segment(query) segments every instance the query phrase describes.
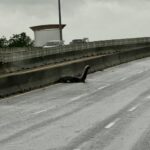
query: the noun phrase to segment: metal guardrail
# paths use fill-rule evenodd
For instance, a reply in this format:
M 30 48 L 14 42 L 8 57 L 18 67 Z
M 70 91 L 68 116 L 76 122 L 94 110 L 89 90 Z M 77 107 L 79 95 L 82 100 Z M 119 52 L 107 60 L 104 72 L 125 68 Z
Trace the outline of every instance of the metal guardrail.
M 0 62 L 4 63 L 11 62 L 19 61 L 33 58 L 42 57 L 54 54 L 59 54 L 67 52 L 76 51 L 86 50 L 89 49 L 101 47 L 116 46 L 135 44 L 145 44 L 149 43 L 150 45 L 150 37 L 145 37 L 143 38 L 138 38 L 122 39 L 110 40 L 102 41 L 98 41 L 90 42 L 79 45 L 66 45 L 61 47 L 45 48 L 21 48 L 7 49 L 9 48 L 4 49 L 0 49 Z

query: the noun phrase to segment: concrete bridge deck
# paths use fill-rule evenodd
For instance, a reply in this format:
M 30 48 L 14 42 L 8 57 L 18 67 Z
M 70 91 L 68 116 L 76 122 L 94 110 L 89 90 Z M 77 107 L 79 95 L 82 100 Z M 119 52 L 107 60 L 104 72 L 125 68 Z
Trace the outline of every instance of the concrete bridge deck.
M 85 84 L 80 83 L 76 84 L 58 84 L 40 89 L 30 92 L 12 97 L 3 99 L 0 102 L 0 149 L 3 150 L 149 150 L 150 148 L 149 142 L 150 132 L 150 58 L 144 58 L 146 59 L 137 60 L 101 71 L 89 75 Z

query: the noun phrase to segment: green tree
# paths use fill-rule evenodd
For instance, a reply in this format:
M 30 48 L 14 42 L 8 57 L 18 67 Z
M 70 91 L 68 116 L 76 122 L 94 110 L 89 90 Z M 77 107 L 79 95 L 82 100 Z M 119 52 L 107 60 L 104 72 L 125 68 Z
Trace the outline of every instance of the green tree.
M 6 38 L 6 36 L 5 38 L 4 36 L 0 38 L 0 48 L 4 48 L 8 46 L 8 42 Z
M 29 36 L 27 36 L 25 32 L 20 33 L 22 34 L 13 34 L 12 38 L 11 36 L 10 39 L 8 41 L 8 47 L 32 47 L 33 46 L 33 42 Z

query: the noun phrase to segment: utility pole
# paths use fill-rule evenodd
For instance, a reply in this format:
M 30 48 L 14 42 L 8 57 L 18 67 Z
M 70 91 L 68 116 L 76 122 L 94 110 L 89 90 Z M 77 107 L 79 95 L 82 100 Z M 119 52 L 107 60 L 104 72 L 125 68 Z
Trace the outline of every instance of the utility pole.
M 61 4 L 60 0 L 58 0 L 58 4 L 59 14 L 59 26 L 60 36 L 60 40 L 63 41 L 62 29 L 62 25 L 61 12 Z

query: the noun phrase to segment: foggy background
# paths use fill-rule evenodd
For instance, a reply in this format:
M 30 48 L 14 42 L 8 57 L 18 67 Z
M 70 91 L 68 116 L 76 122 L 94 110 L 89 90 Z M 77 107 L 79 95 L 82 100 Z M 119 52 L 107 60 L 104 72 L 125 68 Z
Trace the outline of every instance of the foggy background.
M 91 41 L 96 40 L 100 40 L 120 38 L 137 37 L 141 37 L 150 36 L 149 26 L 150 22 L 150 2 L 147 0 L 61 0 L 62 8 L 62 23 L 67 25 L 63 31 L 63 35 L 64 39 L 67 43 L 76 38 L 83 38 L 88 37 Z M 47 24 L 54 24 L 58 23 L 58 0 L 0 0 L 0 36 L 5 36 L 8 38 L 13 34 L 18 34 L 22 32 L 26 32 L 33 40 L 34 37 L 33 33 L 29 27 L 31 26 Z

